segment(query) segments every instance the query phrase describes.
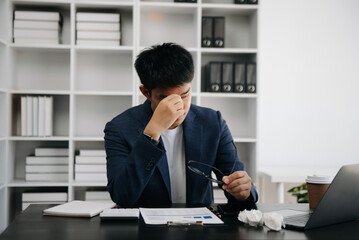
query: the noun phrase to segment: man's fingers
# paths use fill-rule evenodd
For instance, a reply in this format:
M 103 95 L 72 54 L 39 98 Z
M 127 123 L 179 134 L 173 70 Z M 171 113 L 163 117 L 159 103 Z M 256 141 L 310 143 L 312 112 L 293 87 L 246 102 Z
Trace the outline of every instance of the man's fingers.
M 245 177 L 247 175 L 246 171 L 237 171 L 233 173 L 228 176 L 224 176 L 222 180 L 225 184 L 229 184 L 230 183 L 236 179 Z

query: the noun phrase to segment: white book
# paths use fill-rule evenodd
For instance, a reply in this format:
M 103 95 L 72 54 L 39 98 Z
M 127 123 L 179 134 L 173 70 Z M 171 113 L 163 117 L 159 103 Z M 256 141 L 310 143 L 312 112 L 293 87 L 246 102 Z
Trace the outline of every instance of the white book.
M 53 96 L 49 96 L 51 97 L 45 97 L 45 136 L 52 136 L 53 134 Z
M 101 149 L 80 149 L 79 152 L 80 156 L 101 156 L 106 157 L 106 151 Z
M 87 201 L 91 200 L 89 201 L 98 200 L 111 200 L 111 199 L 110 195 L 108 191 L 86 191 L 85 194 L 85 200 Z
M 86 22 L 120 22 L 120 14 L 118 13 L 99 13 L 81 12 L 77 12 L 76 15 L 76 21 L 79 22 L 83 21 Z
M 90 39 L 97 40 L 120 40 L 120 32 L 115 32 L 117 31 L 112 32 L 108 31 L 109 32 L 90 31 L 77 31 L 77 39 L 82 40 Z
M 70 202 L 50 208 L 43 210 L 43 214 L 46 215 L 64 216 L 83 217 L 92 217 L 99 214 L 101 212 L 106 209 L 112 208 L 116 206 L 116 204 L 112 202 L 96 202 L 82 201 L 77 200 Z
M 66 202 L 68 197 L 68 196 L 67 192 L 25 192 L 23 193 L 22 194 L 22 201 L 25 202 L 50 202 L 54 201 L 61 202 Z
M 60 202 L 54 201 L 56 202 L 23 202 L 22 205 L 22 211 L 26 210 L 31 204 L 62 204 L 66 203 L 66 201 Z
M 26 173 L 25 176 L 25 180 L 28 181 L 50 181 L 48 182 L 55 181 L 67 181 L 68 179 L 68 174 L 66 173 Z
M 33 136 L 38 136 L 38 126 L 39 122 L 38 124 L 39 110 L 38 101 L 38 97 L 33 97 L 33 123 L 32 121 L 33 127 L 32 126 L 33 130 Z
M 46 97 L 40 96 L 38 102 L 39 107 L 38 108 L 38 135 L 41 136 L 45 136 L 45 98 Z
M 75 173 L 79 173 L 83 172 L 84 173 L 106 173 L 106 164 L 93 165 L 83 164 L 75 164 Z
M 58 39 L 48 39 L 30 38 L 14 38 L 14 43 L 17 44 L 32 44 L 37 45 L 50 44 L 57 45 L 55 44 L 60 44 L 60 40 Z
M 25 96 L 21 96 L 21 136 L 27 136 L 27 97 Z
M 57 30 L 47 30 L 29 29 L 14 29 L 14 32 L 13 37 L 16 38 L 34 38 L 55 39 L 59 39 L 59 31 Z
M 75 180 L 78 181 L 96 181 L 103 182 L 107 181 L 107 177 L 106 173 L 76 173 L 75 176 Z
M 76 164 L 106 164 L 106 157 L 102 156 L 76 156 L 75 159 Z
M 60 31 L 61 29 L 59 22 L 53 21 L 40 21 L 22 20 L 14 20 L 14 29 L 43 29 Z
M 32 136 L 33 132 L 32 126 L 34 125 L 32 124 L 33 118 L 33 103 L 32 105 L 33 98 L 30 96 L 25 97 L 27 98 L 27 128 L 26 126 L 27 132 L 27 136 Z
M 27 156 L 26 159 L 26 165 L 57 165 L 68 164 L 68 157 L 51 157 Z
M 68 173 L 68 165 L 26 165 L 25 168 L 25 172 L 28 173 Z
M 58 12 L 40 11 L 24 11 L 16 10 L 14 13 L 14 19 L 16 20 L 20 19 L 27 20 L 39 20 L 56 21 L 60 21 L 61 19 L 60 13 Z
M 52 157 L 57 156 L 68 156 L 69 152 L 68 148 L 35 148 L 35 156 L 48 156 Z
M 120 45 L 120 41 L 118 40 L 81 40 L 77 39 L 76 42 L 77 45 L 86 46 L 118 46 Z
M 76 28 L 79 32 L 79 30 L 84 31 L 115 31 L 119 32 L 120 30 L 120 23 L 111 23 L 103 22 L 105 23 L 91 22 L 77 22 L 76 24 Z

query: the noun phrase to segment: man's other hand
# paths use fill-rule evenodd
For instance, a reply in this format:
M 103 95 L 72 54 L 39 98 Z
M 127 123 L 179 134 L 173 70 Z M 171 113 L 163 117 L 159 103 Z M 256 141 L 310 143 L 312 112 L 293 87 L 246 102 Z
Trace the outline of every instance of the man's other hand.
M 228 176 L 224 176 L 221 180 L 225 183 L 222 187 L 222 188 L 238 200 L 245 200 L 250 196 L 251 184 L 251 179 L 248 175 L 246 171 L 236 171 Z

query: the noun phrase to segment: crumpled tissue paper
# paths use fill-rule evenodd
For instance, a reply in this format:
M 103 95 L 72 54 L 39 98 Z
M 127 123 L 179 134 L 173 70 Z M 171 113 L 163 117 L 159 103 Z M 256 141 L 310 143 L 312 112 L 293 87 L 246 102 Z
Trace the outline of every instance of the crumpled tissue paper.
M 260 210 L 244 210 L 239 213 L 238 217 L 239 221 L 250 225 L 256 227 L 265 225 L 266 226 L 270 229 L 276 231 L 280 231 L 282 227 L 285 227 L 283 219 L 283 216 L 278 213 L 274 212 L 266 213 L 263 214 Z

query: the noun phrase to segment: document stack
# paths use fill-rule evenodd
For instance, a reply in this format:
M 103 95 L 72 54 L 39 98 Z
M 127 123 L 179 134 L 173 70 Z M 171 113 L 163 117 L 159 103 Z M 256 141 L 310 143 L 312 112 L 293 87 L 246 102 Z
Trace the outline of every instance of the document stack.
M 22 211 L 23 211 L 31 204 L 62 204 L 67 202 L 67 200 L 68 196 L 66 192 L 26 192 L 22 193 Z
M 110 195 L 108 191 L 86 191 L 85 194 L 85 201 L 102 202 L 112 202 Z
M 68 181 L 68 148 L 35 148 L 35 156 L 26 156 L 25 177 L 25 181 L 47 181 L 51 182 L 58 181 Z
M 106 155 L 105 150 L 96 150 L 80 150 L 79 155 L 75 156 L 75 181 L 92 181 L 105 182 L 107 181 L 106 168 Z
M 76 44 L 79 45 L 109 46 L 119 46 L 121 42 L 120 21 L 120 13 L 100 13 L 80 12 L 76 12 Z
M 53 136 L 53 96 L 21 96 L 21 136 Z
M 14 18 L 13 33 L 14 43 L 21 44 L 58 44 L 60 43 L 62 27 L 62 18 L 60 12 L 40 11 L 26 11 L 14 10 Z

